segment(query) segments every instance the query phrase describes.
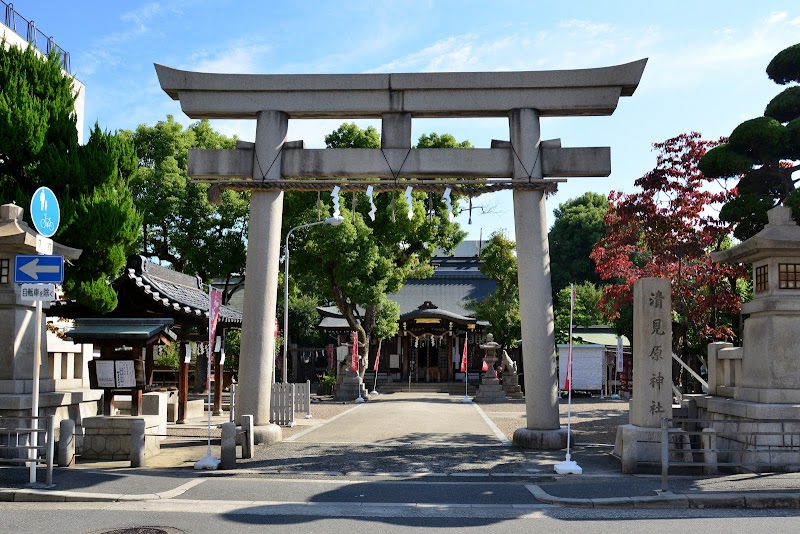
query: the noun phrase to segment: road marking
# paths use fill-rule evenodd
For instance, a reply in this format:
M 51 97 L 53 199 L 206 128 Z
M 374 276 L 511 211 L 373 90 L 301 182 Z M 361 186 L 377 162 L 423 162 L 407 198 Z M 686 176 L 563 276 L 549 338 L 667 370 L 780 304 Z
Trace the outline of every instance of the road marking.
M 505 435 L 491 420 L 480 407 L 478 403 L 471 403 L 478 412 L 486 423 L 490 428 L 501 443 L 505 446 L 511 446 L 512 442 Z
M 172 499 L 184 493 L 190 489 L 204 482 L 209 479 L 203 478 L 196 478 L 172 490 L 165 491 L 157 494 L 160 499 Z
M 282 441 L 284 442 L 292 442 L 308 433 L 323 427 L 324 426 L 349 413 L 363 405 L 355 405 L 354 407 L 343 412 L 333 417 L 329 418 L 326 422 L 319 425 L 313 426 L 290 437 Z

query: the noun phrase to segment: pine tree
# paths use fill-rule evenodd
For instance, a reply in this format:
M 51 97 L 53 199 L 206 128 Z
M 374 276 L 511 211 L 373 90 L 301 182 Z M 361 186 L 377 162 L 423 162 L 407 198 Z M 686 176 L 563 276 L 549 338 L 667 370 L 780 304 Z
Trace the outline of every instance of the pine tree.
M 65 245 L 85 250 L 78 261 L 65 270 L 65 295 L 102 313 L 113 311 L 117 303 L 116 294 L 108 283 L 121 272 L 128 254 L 135 252 L 142 220 L 134 208 L 127 182 L 138 168 L 133 145 L 127 136 L 103 132 L 96 124 L 86 145 L 78 145 L 72 79 L 63 72 L 59 58 L 54 53 L 43 57 L 33 48 L 0 47 L 0 203 L 14 202 L 27 208 L 34 191 L 41 186 L 48 186 L 58 196 L 61 213 L 61 224 L 53 239 Z
M 720 220 L 736 223 L 735 236 L 740 239 L 746 239 L 758 233 L 767 222 L 767 211 L 777 205 L 782 204 L 792 208 L 794 220 L 800 221 L 800 190 L 796 189 L 800 178 L 792 177 L 800 168 L 795 162 L 800 158 L 800 86 L 794 84 L 778 94 L 766 107 L 763 116 L 744 121 L 733 130 L 727 142 L 709 150 L 699 163 L 699 168 L 707 177 L 728 179 L 739 177 L 736 196 L 725 204 L 720 213 Z M 800 82 L 800 44 L 796 44 L 778 53 L 766 68 L 768 78 L 781 85 Z

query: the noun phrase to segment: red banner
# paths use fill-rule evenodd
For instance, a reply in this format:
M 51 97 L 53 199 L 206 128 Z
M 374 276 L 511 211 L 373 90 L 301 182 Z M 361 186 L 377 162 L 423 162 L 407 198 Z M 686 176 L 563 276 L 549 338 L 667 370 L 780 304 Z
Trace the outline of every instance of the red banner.
M 212 355 L 214 348 L 214 342 L 221 303 L 222 293 L 218 290 L 209 287 L 209 325 L 208 329 L 209 337 L 209 341 L 207 355 L 207 373 L 206 388 L 210 390 L 211 368 Z
M 209 291 L 209 354 L 213 351 L 213 347 L 221 302 L 222 293 L 216 289 L 210 288 Z
M 376 373 L 378 372 L 380 355 L 381 351 L 381 346 L 382 340 L 379 340 L 376 356 L 373 369 Z
M 336 367 L 335 361 L 334 346 L 333 344 L 327 344 L 326 347 L 326 352 L 328 360 L 328 368 L 335 369 Z
M 358 333 L 353 331 L 353 345 L 352 354 L 351 371 L 357 372 L 359 368 L 358 365 Z
M 462 355 L 461 363 L 460 372 L 465 373 L 467 372 L 467 338 L 465 334 L 465 337 Z

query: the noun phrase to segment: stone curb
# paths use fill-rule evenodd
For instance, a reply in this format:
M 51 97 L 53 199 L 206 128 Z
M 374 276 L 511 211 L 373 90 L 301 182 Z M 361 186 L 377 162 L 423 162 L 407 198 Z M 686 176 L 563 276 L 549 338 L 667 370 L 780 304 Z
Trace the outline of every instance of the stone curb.
M 569 498 L 553 496 L 547 493 L 535 485 L 525 485 L 536 499 L 545 504 L 568 507 L 601 508 L 671 508 L 675 509 L 696 508 L 738 508 L 761 509 L 800 509 L 800 493 L 778 492 L 748 494 L 736 492 L 724 493 L 693 494 L 687 495 L 667 492 L 651 496 L 619 497 L 611 498 Z
M 173 489 L 157 493 L 139 494 L 129 494 L 91 493 L 90 492 L 50 490 L 31 488 L 12 489 L 0 488 L 0 502 L 120 502 L 166 500 L 176 498 L 195 486 L 203 482 L 204 478 L 195 478 Z

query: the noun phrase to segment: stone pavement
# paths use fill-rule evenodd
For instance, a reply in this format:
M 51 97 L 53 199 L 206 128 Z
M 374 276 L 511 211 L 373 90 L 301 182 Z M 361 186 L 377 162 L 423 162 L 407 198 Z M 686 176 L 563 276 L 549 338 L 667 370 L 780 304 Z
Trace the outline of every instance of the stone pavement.
M 627 402 L 592 398 L 574 399 L 572 423 L 576 441 L 570 456 L 583 468 L 583 475 L 556 475 L 552 467 L 565 459 L 565 451 L 528 451 L 511 446 L 509 439 L 515 428 L 524 425 L 524 403 L 491 404 L 465 404 L 462 397 L 427 393 L 394 393 L 379 396 L 364 404 L 314 403 L 310 420 L 299 414 L 297 426 L 284 429 L 284 441 L 269 447 L 257 446 L 254 459 L 238 460 L 237 469 L 229 471 L 195 471 L 191 466 L 207 453 L 207 428 L 204 424 L 171 426 L 169 434 L 183 434 L 168 439 L 157 457 L 148 460 L 148 468 L 131 469 L 126 462 L 81 462 L 74 468 L 54 470 L 54 488 L 28 486 L 27 468 L 0 468 L 0 501 L 117 501 L 179 499 L 192 495 L 197 484 L 255 480 L 316 481 L 324 479 L 341 483 L 392 482 L 465 482 L 503 484 L 510 490 L 523 486 L 532 494 L 531 503 L 588 507 L 735 507 L 800 509 L 800 473 L 703 477 L 683 475 L 669 477 L 669 492 L 661 492 L 661 478 L 657 475 L 621 475 L 618 461 L 611 456 L 613 428 L 627 421 Z M 253 497 L 230 490 L 229 499 L 251 501 Z M 212 440 L 212 453 L 219 458 L 219 440 Z M 214 426 L 228 419 L 213 418 Z

